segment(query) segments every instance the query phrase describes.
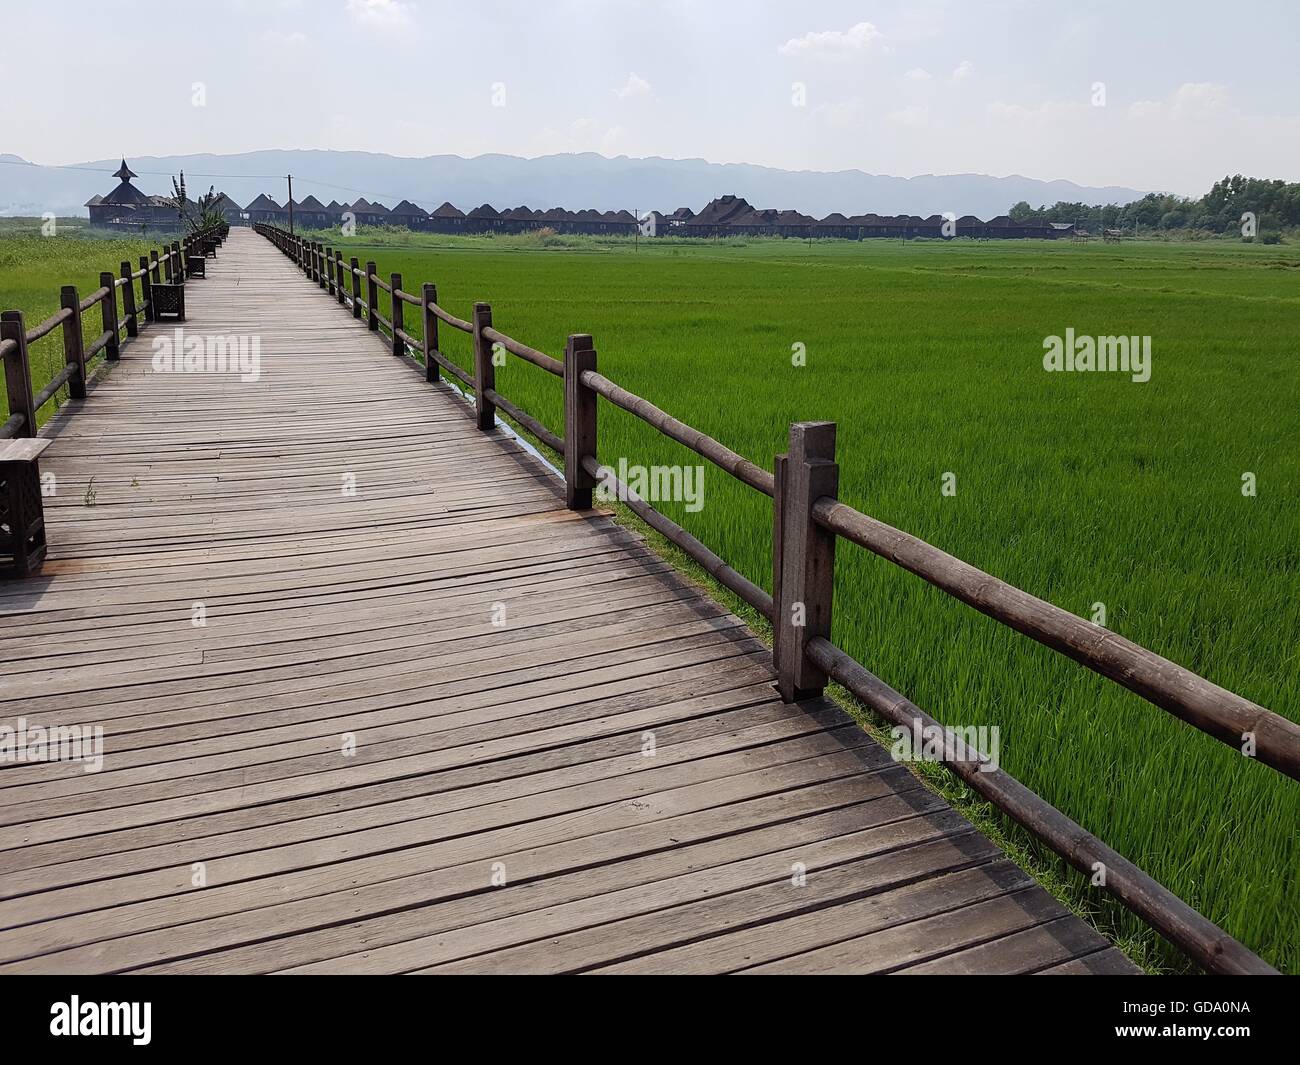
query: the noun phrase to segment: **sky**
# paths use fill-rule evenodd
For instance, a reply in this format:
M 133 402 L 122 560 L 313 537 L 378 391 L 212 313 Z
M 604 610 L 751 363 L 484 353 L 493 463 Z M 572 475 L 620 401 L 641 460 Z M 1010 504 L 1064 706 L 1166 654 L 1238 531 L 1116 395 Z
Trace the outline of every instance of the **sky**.
M 103 158 L 287 148 L 353 149 L 405 155 L 505 153 L 526 156 L 578 151 L 754 163 L 794 170 L 859 169 L 876 174 L 1008 174 L 1199 195 L 1228 172 L 1300 181 L 1300 1 L 1125 0 L 879 0 L 875 2 L 732 0 L 211 0 L 4 0 L 5 53 L 0 69 L 0 151 L 48 165 Z

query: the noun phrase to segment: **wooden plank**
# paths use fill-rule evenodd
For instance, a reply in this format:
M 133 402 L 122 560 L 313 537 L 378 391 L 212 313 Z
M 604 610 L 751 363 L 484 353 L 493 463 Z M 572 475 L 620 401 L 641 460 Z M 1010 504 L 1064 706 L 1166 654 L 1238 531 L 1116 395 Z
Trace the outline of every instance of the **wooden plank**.
M 0 586 L 0 724 L 82 724 L 104 728 L 103 770 L 90 774 L 74 762 L 0 763 L 0 972 L 584 971 L 611 967 L 700 972 L 750 968 L 923 967 L 1026 972 L 1121 967 L 1102 940 L 1066 913 L 829 701 L 781 702 L 769 652 L 734 618 L 605 515 L 566 510 L 565 482 L 501 432 L 479 433 L 465 403 L 394 349 L 260 237 L 236 230 L 187 299 L 190 329 L 261 339 L 258 375 L 153 372 L 149 344 L 124 343 L 119 363 L 90 383 L 87 400 L 57 414 L 36 442 L 59 490 L 46 504 L 52 555 L 41 579 Z M 916 954 L 915 930 L 932 929 L 938 953 Z M 809 872 L 804 888 L 789 882 L 796 861 Z

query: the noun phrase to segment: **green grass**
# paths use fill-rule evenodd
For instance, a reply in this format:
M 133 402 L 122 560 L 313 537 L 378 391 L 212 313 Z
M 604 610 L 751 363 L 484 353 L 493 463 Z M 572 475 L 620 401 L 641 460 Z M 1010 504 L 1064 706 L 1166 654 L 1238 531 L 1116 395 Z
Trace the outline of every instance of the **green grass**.
M 361 236 L 342 250 L 404 275 L 407 290 L 436 281 L 442 305 L 464 318 L 475 300 L 491 301 L 497 328 L 559 357 L 568 332 L 592 333 L 604 374 L 767 467 L 784 446 L 789 422 L 817 418 L 838 422 L 842 499 L 1082 617 L 1104 602 L 1109 628 L 1281 713 L 1296 719 L 1300 638 L 1300 371 L 1294 344 L 1300 317 L 1300 259 L 1292 248 L 1230 244 L 943 243 L 730 241 L 699 245 L 614 241 Z M 1300 786 L 854 546 L 842 543 L 837 560 L 834 641 L 946 724 L 1000 726 L 1002 766 L 1280 968 L 1300 972 Z M 752 580 L 770 588 L 771 502 L 709 467 L 703 512 L 662 507 Z M 1149 965 L 1180 970 L 1187 963 L 1144 926 L 948 778 L 944 787 L 1063 895 Z M 1045 374 L 1043 338 L 1072 327 L 1080 334 L 1153 336 L 1153 378 L 1143 385 L 1117 374 Z M 681 464 L 701 461 L 630 416 L 602 405 L 599 456 L 604 463 Z M 560 431 L 560 382 L 514 358 L 498 372 L 497 389 Z M 468 369 L 468 338 L 442 327 L 443 348 Z M 1258 496 L 1241 495 L 1244 471 L 1256 473 Z M 957 474 L 956 496 L 940 494 L 943 473 Z M 807 366 L 792 366 L 792 344 L 806 344 Z
M 1219 242 L 1126 244 L 729 241 L 702 243 L 590 238 L 450 238 L 363 232 L 343 251 L 403 274 L 408 291 L 433 280 L 445 307 L 465 318 L 476 299 L 492 302 L 496 327 L 559 357 L 568 332 L 592 333 L 604 374 L 767 467 L 794 420 L 837 421 L 842 499 L 1083 617 L 1104 601 L 1109 628 L 1295 720 L 1300 609 L 1300 377 L 1294 342 L 1300 320 L 1300 257 L 1293 248 Z M 849 543 L 839 546 L 834 641 L 945 723 L 1000 726 L 1002 766 L 1280 968 L 1300 973 L 1300 787 Z M 920 771 L 1039 877 L 1150 968 L 1183 969 L 1180 955 L 947 774 L 926 766 Z M 98 272 L 148 248 L 148 243 L 33 237 L 0 231 L 0 305 L 22 307 L 33 325 L 57 308 L 60 284 L 96 287 Z M 709 467 L 702 512 L 662 507 L 747 576 L 770 588 L 771 502 Z M 1115 374 L 1046 374 L 1041 367 L 1044 335 L 1078 333 L 1152 335 L 1153 379 L 1141 385 Z M 601 405 L 600 457 L 605 463 L 696 464 L 702 460 L 623 412 Z M 562 406 L 559 380 L 514 358 L 498 374 L 498 389 L 559 432 Z M 443 326 L 441 347 L 468 369 L 469 339 Z M 54 352 L 44 383 L 62 352 L 56 335 L 33 347 Z M 1257 474 L 1258 496 L 1241 496 L 1242 472 Z M 940 495 L 943 473 L 957 474 L 956 496 Z M 807 366 L 792 366 L 792 344 L 806 345 Z
M 29 331 L 60 309 L 60 287 L 73 284 L 83 299 L 99 287 L 99 273 L 104 270 L 120 276 L 120 263 L 125 260 L 137 265 L 139 256 L 161 246 L 162 234 L 137 239 L 108 234 L 103 229 L 91 229 L 84 220 L 58 219 L 55 235 L 41 236 L 41 219 L 0 219 L 0 310 L 21 309 Z M 30 346 L 29 355 L 34 391 L 38 391 L 62 369 L 64 361 L 61 327 Z M 101 310 L 97 306 L 84 314 L 83 337 L 88 345 L 102 332 Z M 38 421 L 44 425 L 67 397 L 66 387 L 38 413 Z M 7 395 L 0 388 L 0 422 L 8 416 Z M 139 282 L 136 283 L 137 307 L 140 303 Z

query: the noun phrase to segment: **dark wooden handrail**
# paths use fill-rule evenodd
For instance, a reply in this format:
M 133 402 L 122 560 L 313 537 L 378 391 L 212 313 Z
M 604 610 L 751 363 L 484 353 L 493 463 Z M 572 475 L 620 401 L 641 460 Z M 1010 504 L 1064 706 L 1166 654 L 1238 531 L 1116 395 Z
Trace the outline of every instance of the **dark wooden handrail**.
M 37 435 L 37 412 L 67 385 L 73 399 L 85 399 L 86 363 L 102 351 L 111 362 L 117 359 L 121 345 L 138 335 L 140 320 L 153 321 L 149 274 L 164 268 L 169 279 L 185 279 L 185 254 L 193 245 L 225 236 L 227 225 L 211 230 L 200 231 L 151 253 L 152 263 L 141 256 L 139 270 L 132 271 L 128 263 L 122 263 L 120 277 L 102 271 L 98 289 L 82 299 L 72 286 L 63 288 L 61 309 L 32 329 L 25 330 L 21 311 L 3 311 L 4 337 L 0 342 L 0 361 L 11 414 L 0 425 L 0 439 Z M 62 326 L 65 357 L 63 367 L 37 392 L 33 392 L 28 346 L 48 336 Z M 103 328 L 93 341 L 86 343 L 81 315 L 97 306 L 102 308 Z M 144 300 L 137 306 L 133 281 L 140 279 Z
M 948 730 L 829 641 L 835 539 L 843 538 L 866 548 L 998 621 L 1070 657 L 1210 735 L 1240 750 L 1248 736 L 1259 761 L 1300 780 L 1300 725 L 1235 694 L 1138 645 L 1025 592 L 838 501 L 833 424 L 804 422 L 791 427 L 791 455 L 778 455 L 771 473 L 597 372 L 590 336 L 572 334 L 562 362 L 493 328 L 488 304 L 475 304 L 475 324 L 458 319 L 430 300 L 421 302 L 432 318 L 476 335 L 475 374 L 466 373 L 431 346 L 425 354 L 473 389 L 480 429 L 492 429 L 497 407 L 565 458 L 566 498 L 573 509 L 589 509 L 594 488 L 602 483 L 643 520 L 684 551 L 717 580 L 773 623 L 774 657 L 784 698 L 818 695 L 833 678 L 889 722 Z M 596 456 L 596 397 L 602 397 L 774 500 L 774 593 L 769 595 L 683 528 L 633 493 Z M 958 757 L 941 759 L 972 787 L 1077 868 L 1089 873 L 1105 866 L 1104 889 L 1209 972 L 1275 973 L 1273 968 L 1111 848 L 958 739 Z M 482 346 L 494 344 L 565 379 L 565 434 L 556 434 L 498 393 Z M 254 226 L 311 275 L 307 242 L 272 225 Z M 809 620 L 797 627 L 791 621 L 796 603 Z M 366 277 L 382 286 L 371 263 Z

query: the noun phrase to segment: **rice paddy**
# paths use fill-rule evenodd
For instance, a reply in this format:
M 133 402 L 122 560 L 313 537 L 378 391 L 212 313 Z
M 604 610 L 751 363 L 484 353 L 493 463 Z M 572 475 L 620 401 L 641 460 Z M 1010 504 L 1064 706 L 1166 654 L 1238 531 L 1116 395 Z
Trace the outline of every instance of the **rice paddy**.
M 1275 711 L 1298 720 L 1300 642 L 1300 257 L 1292 248 L 1228 244 L 908 243 L 682 242 L 404 237 L 365 233 L 338 248 L 403 275 L 408 291 L 432 280 L 444 307 L 465 318 L 477 299 L 491 302 L 496 328 L 559 357 L 569 332 L 592 333 L 602 373 L 769 469 L 794 420 L 836 421 L 842 499 L 1034 594 L 1115 631 Z M 852 545 L 842 543 L 837 557 L 834 642 L 950 726 L 997 726 L 1003 767 L 1278 967 L 1300 973 L 1300 786 Z M 148 241 L 53 241 L 0 235 L 0 305 L 24 309 L 32 325 L 57 309 L 60 284 L 96 287 L 99 271 L 147 251 Z M 700 510 L 669 502 L 660 507 L 752 580 L 771 588 L 771 502 L 709 466 Z M 1185 968 L 1178 953 L 1009 825 L 1006 837 L 1054 877 L 1064 895 L 1151 967 Z M 1072 329 L 1076 335 L 1150 337 L 1150 380 L 1118 372 L 1044 372 L 1044 340 Z M 602 404 L 599 455 L 605 464 L 696 465 L 703 461 L 627 414 Z M 560 381 L 512 357 L 497 373 L 497 390 L 562 432 Z M 468 369 L 470 339 L 443 326 L 442 350 Z M 58 338 L 42 342 L 37 388 L 59 368 Z
M 21 309 L 28 331 L 60 309 L 60 287 L 74 284 L 82 299 L 98 289 L 100 271 L 109 271 L 118 277 L 123 260 L 137 265 L 139 256 L 161 246 L 162 237 L 120 238 L 58 220 L 55 236 L 41 236 L 39 219 L 13 219 L 0 226 L 0 310 Z M 35 392 L 39 390 L 61 370 L 65 362 L 60 328 L 28 348 Z M 89 341 L 101 332 L 101 311 L 97 306 L 86 313 L 82 331 Z M 37 415 L 43 425 L 67 397 L 66 387 Z M 8 415 L 7 398 L 0 389 L 0 421 Z
M 559 357 L 568 332 L 592 333 L 604 374 L 766 467 L 784 446 L 790 421 L 836 421 L 842 499 L 1066 609 L 1104 625 L 1261 704 L 1296 719 L 1300 638 L 1300 395 L 1300 259 L 1293 250 L 1232 244 L 900 243 L 681 243 L 405 238 L 395 247 L 370 237 L 342 250 L 402 274 L 409 291 L 433 280 L 443 306 L 465 318 L 477 299 L 491 302 L 496 328 Z M 834 641 L 948 725 L 999 726 L 1002 766 L 1283 970 L 1300 971 L 1300 787 L 1108 682 L 990 620 L 851 544 L 837 554 Z M 700 511 L 668 502 L 661 507 L 749 578 L 771 588 L 770 501 L 709 467 Z M 1073 329 L 1076 335 L 1150 337 L 1150 380 L 1119 372 L 1044 372 L 1044 340 Z M 702 460 L 623 412 L 602 404 L 599 457 L 605 464 L 694 465 Z M 1186 964 L 1138 921 L 1069 873 L 1063 892 L 1150 965 L 1178 969 Z M 512 357 L 497 373 L 497 390 L 562 432 L 560 382 Z M 442 349 L 469 369 L 469 338 L 443 326 Z M 1013 827 L 1007 836 L 1052 870 L 1054 859 Z

